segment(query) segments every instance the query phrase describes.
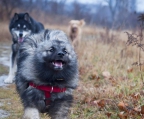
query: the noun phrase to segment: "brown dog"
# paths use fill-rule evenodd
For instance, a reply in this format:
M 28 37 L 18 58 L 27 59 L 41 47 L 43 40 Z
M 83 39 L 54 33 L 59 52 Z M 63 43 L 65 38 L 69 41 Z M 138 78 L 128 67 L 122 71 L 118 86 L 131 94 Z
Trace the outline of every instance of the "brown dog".
M 68 23 L 70 24 L 69 27 L 69 36 L 71 40 L 73 45 L 75 46 L 78 45 L 81 39 L 82 31 L 82 26 L 86 25 L 85 24 L 85 22 L 82 18 L 82 20 L 72 20 Z

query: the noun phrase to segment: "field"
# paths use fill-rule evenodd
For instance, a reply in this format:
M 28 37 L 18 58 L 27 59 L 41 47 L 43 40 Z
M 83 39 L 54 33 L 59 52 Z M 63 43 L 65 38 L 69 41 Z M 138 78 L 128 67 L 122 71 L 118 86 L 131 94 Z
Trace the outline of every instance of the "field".
M 143 61 L 144 54 L 141 50 L 141 56 L 139 55 L 140 51 L 138 47 L 134 46 L 126 46 L 126 42 L 128 39 L 126 32 L 132 33 L 132 32 L 136 33 L 140 32 L 137 30 L 133 31 L 127 30 L 122 30 L 114 31 L 103 28 L 96 27 L 85 26 L 83 32 L 82 40 L 79 46 L 74 49 L 77 53 L 79 65 L 79 84 L 78 88 L 74 92 L 74 103 L 71 109 L 70 114 L 71 119 L 124 119 L 144 119 L 144 90 L 143 86 L 144 84 L 143 75 L 144 67 L 135 65 L 131 65 L 139 60 Z M 0 109 L 4 110 L 9 112 L 9 116 L 2 119 L 20 119 L 23 109 L 19 98 L 15 89 L 15 83 L 5 87 L 0 87 Z M 0 31 L 0 46 L 6 46 L 10 47 L 11 41 L 10 39 L 11 37 L 7 27 L 9 27 L 4 23 L 0 23 L 1 28 Z M 46 28 L 59 29 L 64 30 L 67 34 L 67 26 L 51 25 L 45 24 Z M 8 71 L 8 67 L 0 63 L 0 75 L 6 74 L 7 76 Z M 46 115 L 41 115 L 43 119 L 47 119 Z M 2 58 L 2 48 L 0 48 L 0 55 Z M 10 53 L 10 48 L 6 50 Z M 9 55 L 6 56 L 9 57 Z

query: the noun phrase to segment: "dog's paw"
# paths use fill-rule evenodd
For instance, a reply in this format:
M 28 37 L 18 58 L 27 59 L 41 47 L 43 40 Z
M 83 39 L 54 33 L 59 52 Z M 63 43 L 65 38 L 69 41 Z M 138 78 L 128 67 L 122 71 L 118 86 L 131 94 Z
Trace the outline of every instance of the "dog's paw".
M 14 79 L 14 77 L 12 76 L 8 76 L 4 81 L 4 83 L 13 83 Z
M 39 112 L 36 108 L 26 108 L 24 112 L 24 114 L 22 118 L 23 119 L 40 119 Z

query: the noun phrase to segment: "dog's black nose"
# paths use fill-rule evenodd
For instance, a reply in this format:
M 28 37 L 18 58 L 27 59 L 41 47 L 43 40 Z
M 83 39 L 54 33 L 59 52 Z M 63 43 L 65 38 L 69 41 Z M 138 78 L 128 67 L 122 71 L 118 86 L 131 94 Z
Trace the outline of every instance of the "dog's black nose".
M 63 57 L 64 55 L 64 53 L 63 52 L 59 52 L 58 55 L 59 57 Z
M 19 37 L 22 37 L 24 35 L 21 33 L 19 33 Z

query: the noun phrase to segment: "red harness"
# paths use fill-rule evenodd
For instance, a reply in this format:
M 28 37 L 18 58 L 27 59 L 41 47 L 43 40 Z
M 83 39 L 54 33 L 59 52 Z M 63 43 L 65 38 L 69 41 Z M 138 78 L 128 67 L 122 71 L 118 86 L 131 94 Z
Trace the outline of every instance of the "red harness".
M 46 100 L 51 97 L 51 93 L 54 93 L 52 92 L 56 93 L 65 92 L 66 90 L 66 88 L 60 88 L 56 86 L 51 86 L 41 85 L 37 85 L 31 82 L 30 81 L 29 85 L 37 89 L 44 91 Z M 51 101 L 46 101 L 46 105 L 47 104 Z

